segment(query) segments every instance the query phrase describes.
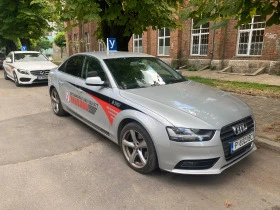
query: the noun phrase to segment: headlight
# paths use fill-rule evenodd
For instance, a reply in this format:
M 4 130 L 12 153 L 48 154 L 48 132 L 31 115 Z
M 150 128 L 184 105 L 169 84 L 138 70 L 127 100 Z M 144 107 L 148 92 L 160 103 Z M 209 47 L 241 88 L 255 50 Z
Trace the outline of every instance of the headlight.
M 208 141 L 212 139 L 215 133 L 215 130 L 203 129 L 196 129 L 177 127 L 166 127 L 167 131 L 170 140 L 180 142 L 195 142 Z
M 26 70 L 21 69 L 17 69 L 17 70 L 19 73 L 29 75 L 29 72 Z

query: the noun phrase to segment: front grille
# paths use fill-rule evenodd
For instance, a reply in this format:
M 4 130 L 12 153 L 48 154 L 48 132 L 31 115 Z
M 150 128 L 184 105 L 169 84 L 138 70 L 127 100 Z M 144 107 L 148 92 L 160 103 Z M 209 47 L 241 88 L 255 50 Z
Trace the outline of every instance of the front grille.
M 36 76 L 40 76 L 47 75 L 49 74 L 50 70 L 33 70 L 35 71 L 30 71 L 32 75 Z
M 28 82 L 32 79 L 28 78 L 20 78 L 19 80 L 22 82 Z
M 251 147 L 251 143 L 245 146 L 233 153 L 231 153 L 230 144 L 232 142 L 243 137 L 250 133 L 254 131 L 254 121 L 252 117 L 250 116 L 245 118 L 228 125 L 224 126 L 221 130 L 220 138 L 221 138 L 222 143 L 226 160 L 228 161 L 248 151 Z M 232 127 L 237 125 L 241 123 L 243 123 L 247 126 L 247 130 L 244 132 L 238 135 L 235 134 L 232 128 Z

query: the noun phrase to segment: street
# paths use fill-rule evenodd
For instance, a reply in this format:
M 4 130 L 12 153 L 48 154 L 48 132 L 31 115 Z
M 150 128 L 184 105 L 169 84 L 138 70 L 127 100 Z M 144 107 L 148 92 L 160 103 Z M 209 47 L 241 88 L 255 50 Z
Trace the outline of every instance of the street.
M 219 175 L 178 175 L 158 170 L 148 175 L 143 175 L 134 171 L 127 166 L 118 146 L 111 142 L 71 116 L 57 117 L 51 109 L 47 85 L 37 85 L 18 87 L 11 81 L 3 80 L 3 70 L 0 70 L 0 189 L 0 209 L 90 209 L 186 209 L 190 210 L 213 209 L 257 209 L 280 210 L 280 153 L 275 152 L 261 147 L 251 155 Z

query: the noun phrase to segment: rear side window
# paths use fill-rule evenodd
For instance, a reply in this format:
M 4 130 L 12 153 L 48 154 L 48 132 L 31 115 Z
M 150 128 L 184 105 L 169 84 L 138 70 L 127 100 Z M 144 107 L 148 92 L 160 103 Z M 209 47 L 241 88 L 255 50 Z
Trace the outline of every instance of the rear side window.
M 79 55 L 77 56 L 76 56 L 69 58 L 67 62 L 65 67 L 64 72 L 77 77 L 81 77 L 81 74 L 83 66 L 84 56 Z

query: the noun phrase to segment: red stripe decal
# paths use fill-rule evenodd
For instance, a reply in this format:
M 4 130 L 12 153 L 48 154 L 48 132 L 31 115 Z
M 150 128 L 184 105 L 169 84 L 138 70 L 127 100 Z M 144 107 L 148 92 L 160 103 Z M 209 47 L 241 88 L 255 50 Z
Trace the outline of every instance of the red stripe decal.
M 98 102 L 103 109 L 106 114 L 111 125 L 112 125 L 115 118 L 118 113 L 122 111 L 121 110 L 110 104 L 90 94 L 89 95 Z

